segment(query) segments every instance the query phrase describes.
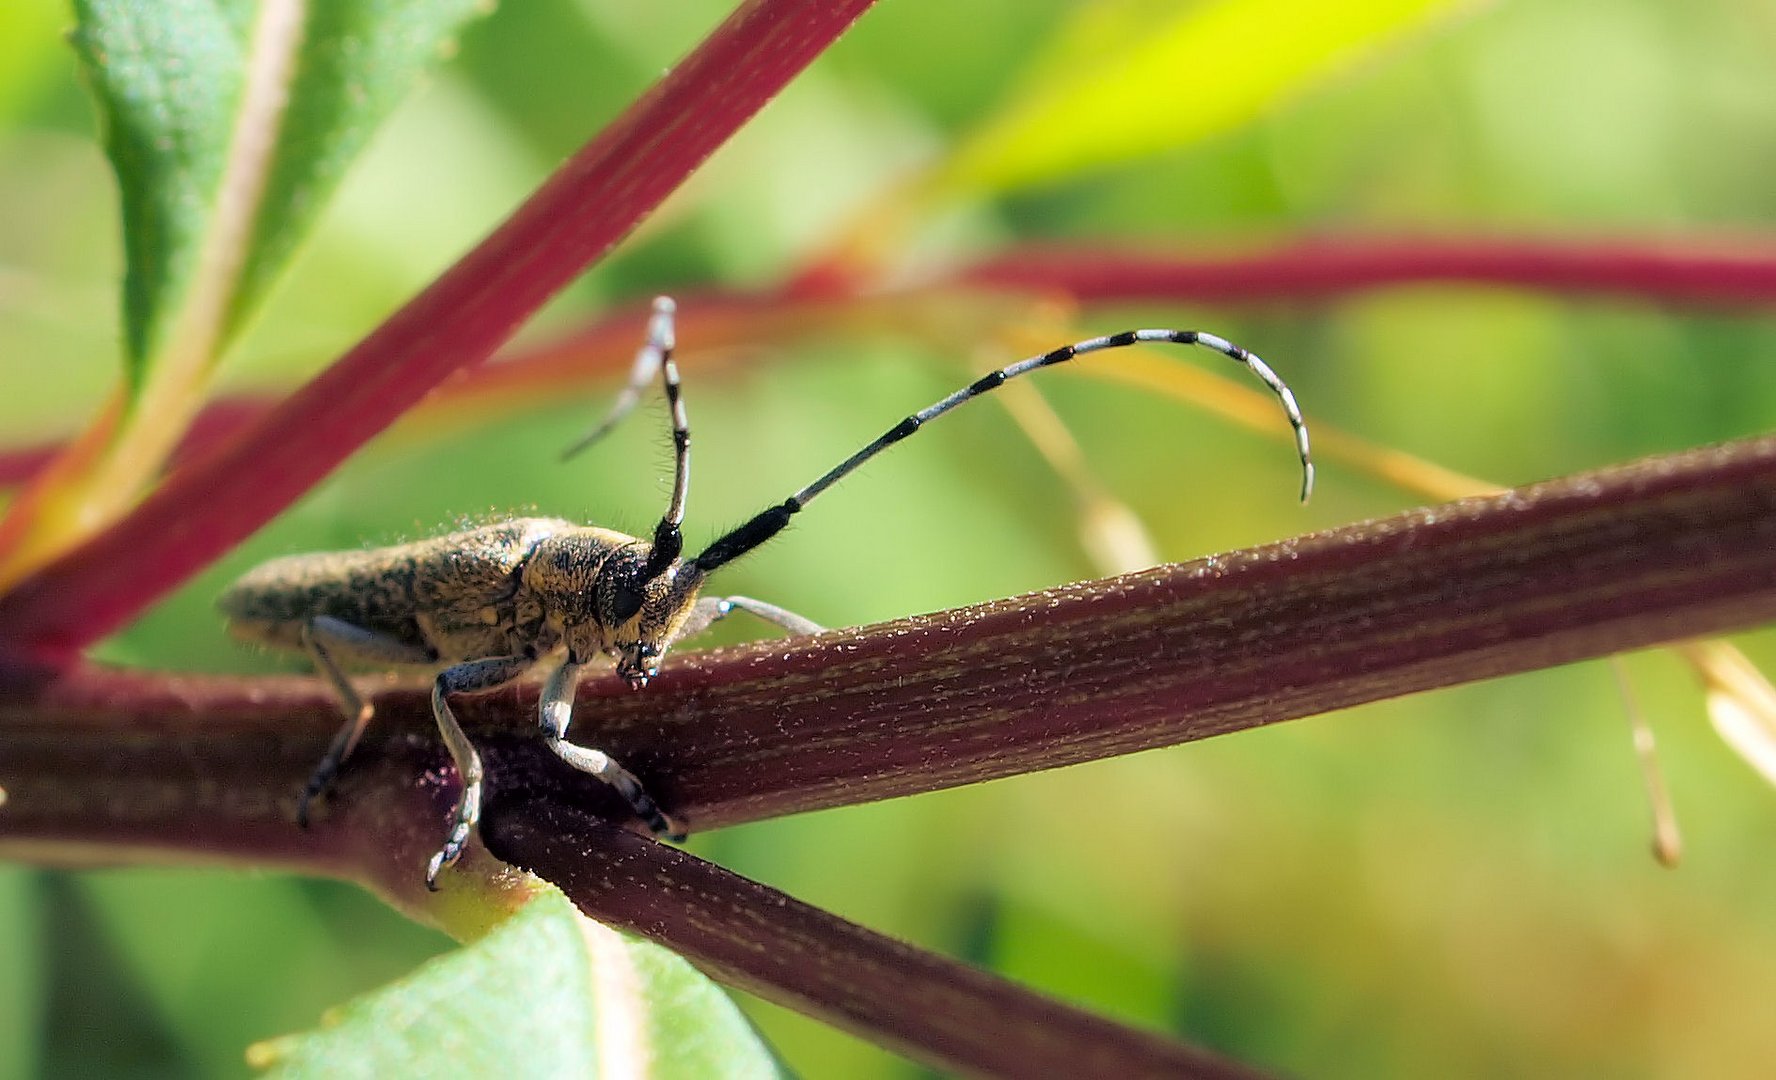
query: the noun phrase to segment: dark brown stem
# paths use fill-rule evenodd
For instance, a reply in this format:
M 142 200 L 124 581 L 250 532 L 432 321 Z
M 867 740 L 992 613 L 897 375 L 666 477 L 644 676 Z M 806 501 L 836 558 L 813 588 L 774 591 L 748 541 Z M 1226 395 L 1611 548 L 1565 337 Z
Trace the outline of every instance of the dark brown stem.
M 1365 701 L 1762 623 L 1776 616 L 1776 436 L 1637 463 L 1179 566 L 810 640 L 681 656 L 647 694 L 625 693 L 615 679 L 593 680 L 582 689 L 576 736 L 610 750 L 639 772 L 671 812 L 698 828 L 951 786 L 1204 737 Z M 437 842 L 454 786 L 420 689 L 376 694 L 378 719 L 310 833 L 290 825 L 294 795 L 338 720 L 327 694 L 312 679 L 228 680 L 18 667 L 0 668 L 0 855 L 47 863 L 171 859 L 278 864 L 357 879 L 414 911 L 424 858 Z M 1081 1056 L 1104 1075 L 1235 1075 L 1238 1066 L 1082 1015 L 991 978 L 849 925 L 677 852 L 598 824 L 624 813 L 610 791 L 556 762 L 532 733 L 536 689 L 529 686 L 459 701 L 459 710 L 488 763 L 491 790 L 484 835 L 492 850 L 561 884 L 589 914 L 658 938 L 721 978 L 946 1067 L 980 1075 L 1050 1074 Z M 485 856 L 477 847 L 450 880 L 498 894 L 501 876 L 470 873 Z
M 603 740 L 654 781 L 669 808 L 699 828 L 967 783 L 1201 738 L 1388 697 L 1565 663 L 1687 637 L 1751 627 L 1776 618 L 1776 437 L 1659 458 L 1357 525 L 1216 558 L 821 638 L 791 653 L 778 643 L 684 658 L 645 696 L 631 696 L 600 679 L 581 698 L 610 736 Z
M 121 862 L 214 863 L 276 867 L 355 881 L 423 918 L 421 869 L 439 843 L 440 829 L 456 792 L 455 776 L 443 768 L 432 740 L 391 733 L 376 742 L 376 753 L 355 756 L 341 786 L 342 797 L 325 804 L 307 830 L 294 826 L 296 796 L 315 764 L 325 729 L 338 727 L 338 711 L 308 678 L 216 679 L 80 667 L 68 671 L 0 664 L 0 854 L 44 865 L 103 865 Z
M 582 684 L 575 738 L 608 750 L 643 777 L 668 810 L 697 829 L 926 791 L 1187 741 L 1388 697 L 1579 660 L 1688 637 L 1749 628 L 1776 618 L 1776 436 L 1639 462 L 1186 564 L 798 642 L 673 655 L 664 675 L 639 695 L 609 677 Z M 292 794 L 336 724 L 333 706 L 315 681 L 131 677 L 90 671 L 13 682 L 0 696 L 0 783 L 13 797 L 0 816 L 0 847 L 51 840 L 128 848 L 141 843 L 194 856 L 300 841 L 272 830 L 224 844 L 209 833 L 232 815 L 273 827 L 289 810 L 268 801 L 272 789 Z M 622 817 L 618 799 L 553 759 L 534 736 L 535 686 L 519 686 L 460 701 L 458 712 L 486 753 L 494 793 L 566 800 Z M 388 782 L 438 786 L 442 762 L 423 689 L 403 687 L 376 695 L 378 719 L 350 767 L 339 804 Z M 428 813 L 441 815 L 445 792 L 436 790 Z
M 495 855 L 557 884 L 587 914 L 601 922 L 661 941 L 718 980 L 832 1024 L 947 1072 L 990 1077 L 1071 1076 L 1213 1078 L 1255 1077 L 1250 1069 L 1163 1037 L 1109 1022 L 977 970 L 862 928 L 678 850 L 623 832 L 574 808 L 509 799 L 490 811 L 482 832 Z

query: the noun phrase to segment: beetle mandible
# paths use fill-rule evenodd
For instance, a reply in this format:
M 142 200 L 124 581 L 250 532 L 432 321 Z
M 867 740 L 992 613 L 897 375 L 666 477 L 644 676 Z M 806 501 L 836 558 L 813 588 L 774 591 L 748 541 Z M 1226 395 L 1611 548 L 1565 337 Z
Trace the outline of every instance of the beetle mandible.
M 599 427 L 568 450 L 572 453 L 602 435 L 629 413 L 657 372 L 669 404 L 676 469 L 670 501 L 650 540 L 554 518 L 517 518 L 411 543 L 366 550 L 289 556 L 264 563 L 235 582 L 218 601 L 234 635 L 270 647 L 304 651 L 335 694 L 346 720 L 300 795 L 297 820 L 306 825 L 310 803 L 328 789 L 373 713 L 340 666 L 443 665 L 433 684 L 431 709 L 462 781 L 446 840 L 427 866 L 426 886 L 460 857 L 479 818 L 483 772 L 480 757 L 450 709 L 451 694 L 492 689 L 521 676 L 547 656 L 563 654 L 540 693 L 539 720 L 544 741 L 564 762 L 613 786 L 654 834 L 681 841 L 682 835 L 634 775 L 602 751 L 567 741 L 574 692 L 584 666 L 602 654 L 614 657 L 616 673 L 636 690 L 656 676 L 667 648 L 741 609 L 796 634 L 817 633 L 821 627 L 784 609 L 745 596 L 700 597 L 708 575 L 770 540 L 810 501 L 879 453 L 941 415 L 1017 377 L 1091 352 L 1148 342 L 1206 346 L 1247 367 L 1276 395 L 1293 430 L 1302 472 L 1301 500 L 1310 495 L 1314 477 L 1305 422 L 1289 387 L 1257 355 L 1214 335 L 1194 331 L 1132 330 L 1067 345 L 994 371 L 903 420 L 786 500 L 762 511 L 686 560 L 681 527 L 688 493 L 690 437 L 674 352 L 675 304 L 665 296 L 655 300 L 645 343 L 638 352 L 629 383 Z

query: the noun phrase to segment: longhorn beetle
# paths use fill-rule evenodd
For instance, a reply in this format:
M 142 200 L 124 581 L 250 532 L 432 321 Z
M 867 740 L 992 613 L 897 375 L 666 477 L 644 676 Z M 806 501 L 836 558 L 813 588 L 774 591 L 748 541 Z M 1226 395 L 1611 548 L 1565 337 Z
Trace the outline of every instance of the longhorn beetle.
M 616 673 L 637 690 L 657 675 L 666 648 L 739 609 L 799 634 L 819 632 L 819 626 L 780 608 L 742 596 L 698 598 L 707 576 L 770 540 L 807 504 L 877 454 L 948 411 L 1026 373 L 1088 353 L 1145 342 L 1205 346 L 1247 367 L 1276 395 L 1293 430 L 1303 475 L 1301 499 L 1309 498 L 1314 475 L 1305 423 L 1290 389 L 1263 361 L 1243 348 L 1208 333 L 1161 329 L 1132 330 L 1068 345 L 994 371 L 903 420 L 780 504 L 772 505 L 686 560 L 681 532 L 688 488 L 690 435 L 673 350 L 675 304 L 665 297 L 657 299 L 628 384 L 599 427 L 567 451 L 571 454 L 607 431 L 631 410 L 657 371 L 669 405 L 676 473 L 668 507 L 649 540 L 554 518 L 515 518 L 418 542 L 367 550 L 290 556 L 265 563 L 238 580 L 218 601 L 235 635 L 267 646 L 304 651 L 330 686 L 347 718 L 298 799 L 298 821 L 306 826 L 310 803 L 328 788 L 361 736 L 372 710 L 342 673 L 340 661 L 362 665 L 445 665 L 433 683 L 432 711 L 462 780 L 447 838 L 428 866 L 425 883 L 435 890 L 437 874 L 459 858 L 479 817 L 483 772 L 480 758 L 450 709 L 451 694 L 492 689 L 519 677 L 550 653 L 565 653 L 546 681 L 539 702 L 540 727 L 546 744 L 568 764 L 613 786 L 655 835 L 683 839 L 641 783 L 606 753 L 566 741 L 574 693 L 582 668 L 600 653 L 614 656 Z

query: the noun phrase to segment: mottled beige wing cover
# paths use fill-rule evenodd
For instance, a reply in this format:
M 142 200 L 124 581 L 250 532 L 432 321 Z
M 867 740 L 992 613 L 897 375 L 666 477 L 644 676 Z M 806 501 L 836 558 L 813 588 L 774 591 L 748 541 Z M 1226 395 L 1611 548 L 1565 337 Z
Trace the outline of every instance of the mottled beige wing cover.
M 218 601 L 236 637 L 280 648 L 300 649 L 302 627 L 317 616 L 327 616 L 410 646 L 429 650 L 442 662 L 515 654 L 531 643 L 544 652 L 554 643 L 543 638 L 539 611 L 528 613 L 523 627 L 517 607 L 523 566 L 536 545 L 547 536 L 576 526 L 559 519 L 521 518 L 464 530 L 417 542 L 374 549 L 289 556 L 266 562 L 240 578 Z M 353 660 L 346 649 L 339 659 Z

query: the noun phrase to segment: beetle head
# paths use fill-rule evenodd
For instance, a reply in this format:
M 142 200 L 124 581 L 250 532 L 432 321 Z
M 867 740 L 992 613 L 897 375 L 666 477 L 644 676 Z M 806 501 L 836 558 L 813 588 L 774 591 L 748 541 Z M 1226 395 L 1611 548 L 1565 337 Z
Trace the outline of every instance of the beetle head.
M 616 670 L 635 690 L 644 687 L 649 679 L 658 674 L 659 663 L 690 614 L 705 575 L 696 568 L 674 559 L 657 568 L 653 544 L 639 541 L 617 550 L 601 565 L 593 591 L 593 605 L 603 650 L 617 658 Z M 576 656 L 582 654 L 571 633 L 567 644 Z
M 603 652 L 616 658 L 618 672 L 636 689 L 657 673 L 661 658 L 690 614 L 706 572 L 676 558 L 676 551 L 607 530 L 582 528 L 553 535 L 537 546 L 522 572 L 525 586 L 541 603 L 545 616 L 575 662 L 584 664 Z

